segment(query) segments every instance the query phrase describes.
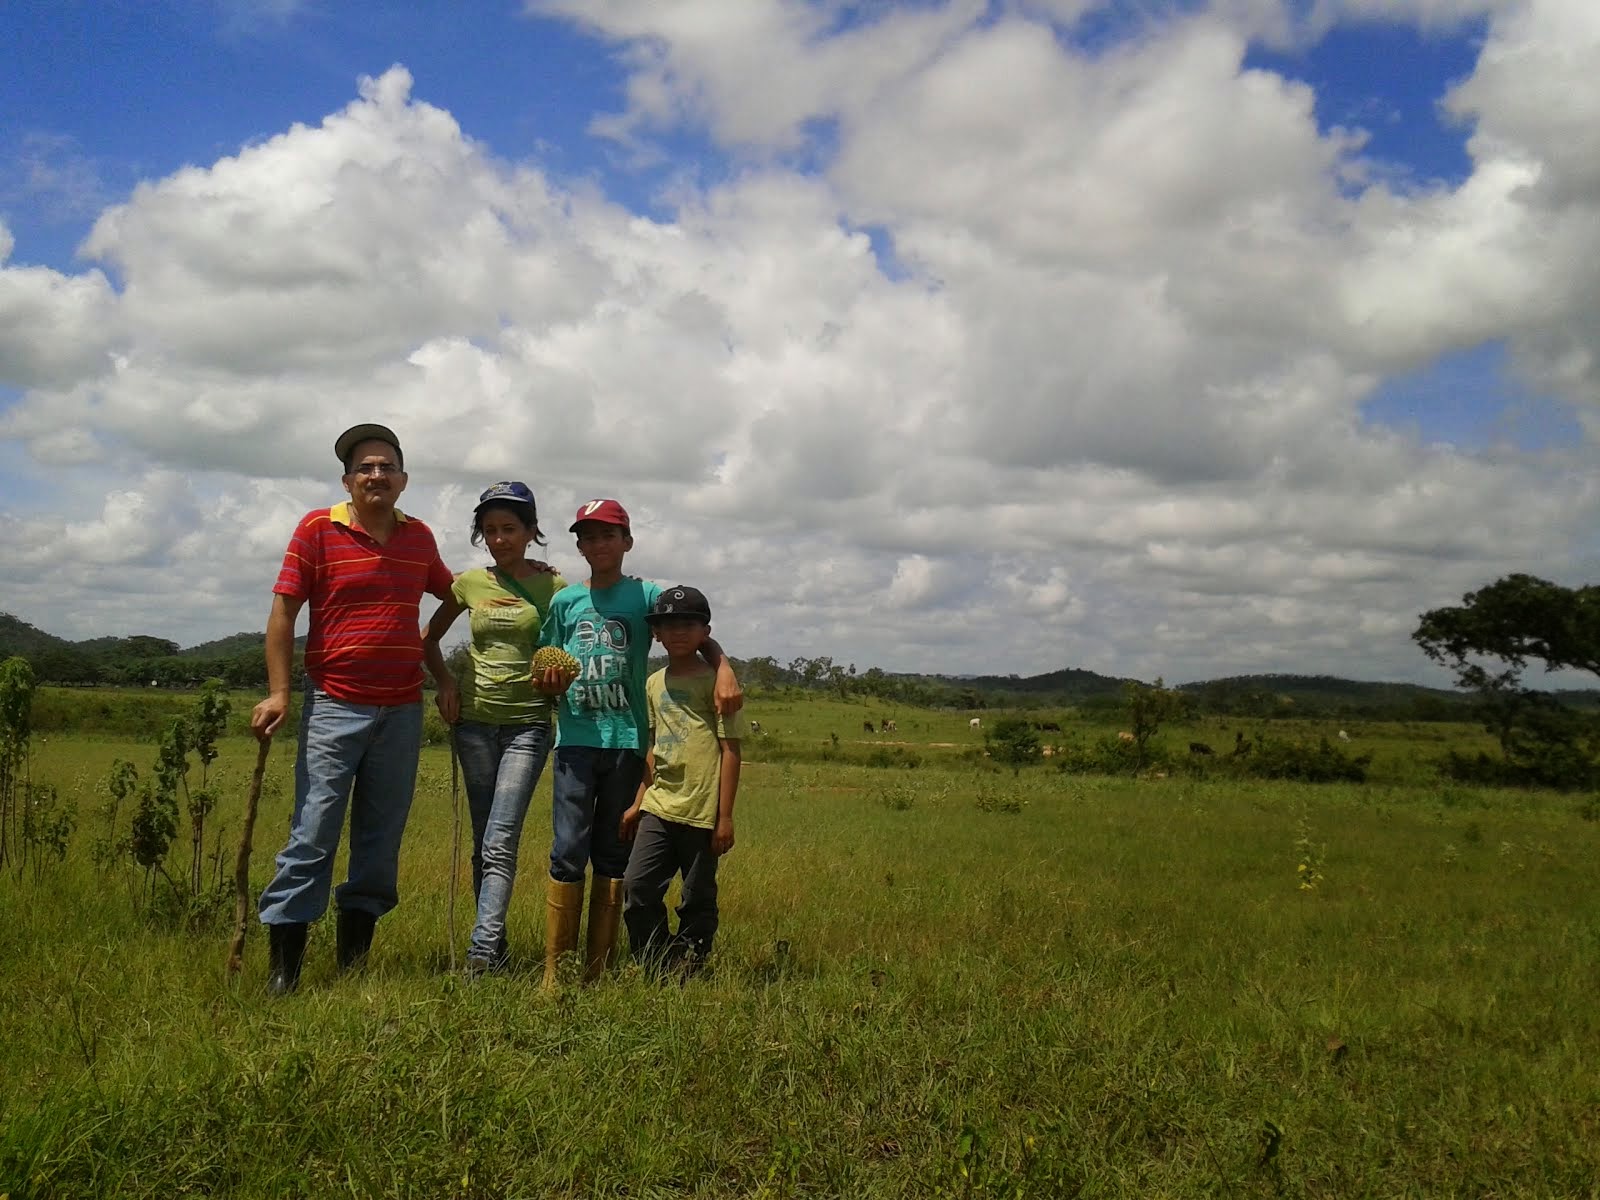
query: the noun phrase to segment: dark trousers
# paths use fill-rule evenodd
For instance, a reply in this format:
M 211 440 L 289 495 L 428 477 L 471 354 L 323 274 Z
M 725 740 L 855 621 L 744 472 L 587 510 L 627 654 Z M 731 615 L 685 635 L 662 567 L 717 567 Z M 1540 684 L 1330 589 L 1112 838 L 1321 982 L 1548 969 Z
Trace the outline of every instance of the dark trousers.
M 719 923 L 716 874 L 718 860 L 711 850 L 712 830 L 666 821 L 647 811 L 641 816 L 626 872 L 624 914 L 633 958 L 650 966 L 683 958 L 702 959 L 709 954 Z M 676 936 L 671 935 L 664 899 L 673 876 L 681 872 L 683 877 Z

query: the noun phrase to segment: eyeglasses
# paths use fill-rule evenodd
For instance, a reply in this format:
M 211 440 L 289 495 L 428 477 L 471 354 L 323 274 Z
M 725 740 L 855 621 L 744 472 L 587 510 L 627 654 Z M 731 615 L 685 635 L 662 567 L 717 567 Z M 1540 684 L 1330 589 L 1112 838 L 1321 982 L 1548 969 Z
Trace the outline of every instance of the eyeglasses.
M 349 474 L 361 476 L 386 476 L 403 473 L 402 468 L 393 463 L 387 462 L 368 462 L 354 465 Z

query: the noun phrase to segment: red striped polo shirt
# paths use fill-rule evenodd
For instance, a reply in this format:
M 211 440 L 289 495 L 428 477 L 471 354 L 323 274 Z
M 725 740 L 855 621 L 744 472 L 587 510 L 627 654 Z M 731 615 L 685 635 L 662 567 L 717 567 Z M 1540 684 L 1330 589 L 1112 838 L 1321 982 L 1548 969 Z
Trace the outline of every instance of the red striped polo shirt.
M 423 665 L 419 613 L 421 597 L 425 591 L 441 599 L 450 597 L 453 577 L 440 558 L 432 531 L 422 522 L 395 510 L 396 529 L 382 546 L 361 529 L 352 527 L 351 505 L 347 501 L 306 514 L 291 539 L 273 592 L 309 602 L 310 616 L 304 669 L 317 686 L 334 698 L 360 704 L 397 705 L 422 699 Z

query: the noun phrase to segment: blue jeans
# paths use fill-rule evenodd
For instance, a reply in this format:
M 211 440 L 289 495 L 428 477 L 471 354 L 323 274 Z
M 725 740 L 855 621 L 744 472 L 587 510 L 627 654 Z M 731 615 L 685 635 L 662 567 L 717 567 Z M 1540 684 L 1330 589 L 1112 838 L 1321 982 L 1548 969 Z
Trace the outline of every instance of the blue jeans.
M 558 746 L 554 754 L 555 768 L 552 809 L 553 838 L 550 877 L 564 883 L 582 882 L 591 859 L 596 876 L 621 879 L 627 870 L 630 846 L 619 838 L 620 817 L 636 798 L 645 762 L 639 751 L 578 746 Z
M 522 826 L 550 747 L 551 729 L 548 724 L 495 725 L 463 721 L 455 727 L 455 741 L 471 816 L 473 831 L 473 886 L 478 912 L 470 943 L 469 955 L 497 962 L 505 956 L 505 922 L 515 878 Z
M 336 699 L 308 684 L 302 711 L 295 774 L 295 801 L 288 843 L 276 858 L 277 872 L 259 898 L 259 916 L 264 924 L 310 923 L 326 910 L 346 809 L 350 808 L 350 849 L 346 881 L 337 889 L 337 906 L 381 917 L 398 903 L 398 856 L 414 792 L 422 729 L 422 702 L 390 706 L 361 705 Z

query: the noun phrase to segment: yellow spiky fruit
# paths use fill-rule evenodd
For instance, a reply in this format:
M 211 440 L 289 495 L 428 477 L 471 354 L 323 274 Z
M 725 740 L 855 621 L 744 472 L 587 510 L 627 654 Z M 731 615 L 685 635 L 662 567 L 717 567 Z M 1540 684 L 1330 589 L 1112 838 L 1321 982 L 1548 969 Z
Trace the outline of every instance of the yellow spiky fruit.
M 577 675 L 580 669 L 578 661 L 564 649 L 554 646 L 546 646 L 538 648 L 532 658 L 531 666 L 533 676 L 538 677 L 542 676 L 552 667 L 565 675 Z

